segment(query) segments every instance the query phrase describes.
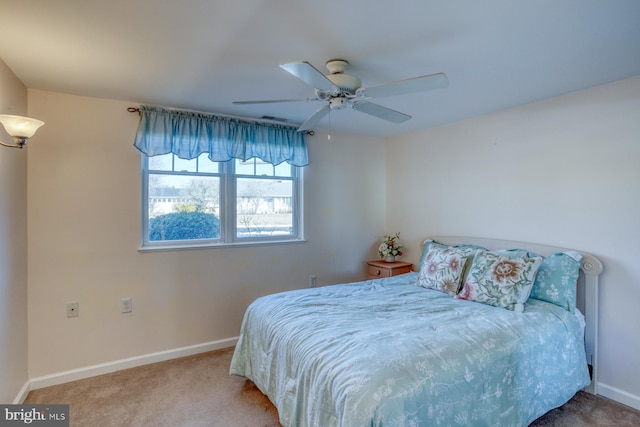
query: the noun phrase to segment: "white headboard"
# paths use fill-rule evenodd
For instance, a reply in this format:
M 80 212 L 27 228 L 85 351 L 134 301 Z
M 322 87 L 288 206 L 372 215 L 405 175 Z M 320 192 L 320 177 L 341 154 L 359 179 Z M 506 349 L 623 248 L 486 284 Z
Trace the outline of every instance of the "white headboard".
M 591 366 L 591 384 L 584 390 L 590 393 L 597 394 L 598 353 L 598 305 L 599 293 L 598 286 L 599 282 L 598 277 L 603 269 L 601 261 L 593 255 L 578 250 L 531 243 L 496 239 L 458 236 L 431 236 L 426 240 L 433 240 L 447 245 L 468 244 L 475 244 L 491 250 L 519 248 L 534 252 L 546 256 L 559 252 L 571 250 L 581 253 L 583 257 L 578 281 L 577 298 L 577 306 L 586 317 L 585 346 L 587 361 Z

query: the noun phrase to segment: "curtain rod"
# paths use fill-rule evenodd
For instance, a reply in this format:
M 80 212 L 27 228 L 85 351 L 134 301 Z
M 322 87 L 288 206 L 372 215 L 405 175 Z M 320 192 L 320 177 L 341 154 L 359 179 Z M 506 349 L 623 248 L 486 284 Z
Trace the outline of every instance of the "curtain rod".
M 184 111 L 202 114 L 206 114 L 244 121 L 249 122 L 263 123 L 276 124 L 283 126 L 290 126 L 278 121 L 274 120 L 262 119 L 256 119 L 237 116 L 228 115 L 222 114 L 213 114 L 213 113 L 194 110 L 179 110 Z M 135 112 L 140 113 L 140 108 L 136 107 L 128 107 L 127 110 L 128 112 L 135 113 Z M 312 136 L 316 133 L 312 130 L 305 131 L 306 135 Z M 159 107 L 162 108 L 166 108 L 172 111 L 172 108 L 166 107 Z M 289 127 L 294 127 L 293 125 Z

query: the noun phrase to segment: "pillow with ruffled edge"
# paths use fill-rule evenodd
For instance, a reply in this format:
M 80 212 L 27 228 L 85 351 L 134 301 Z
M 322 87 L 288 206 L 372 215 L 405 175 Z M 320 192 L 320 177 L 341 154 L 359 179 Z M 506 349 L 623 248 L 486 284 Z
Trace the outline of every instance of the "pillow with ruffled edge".
M 537 271 L 543 260 L 543 256 L 521 251 L 515 251 L 511 253 L 507 251 L 479 251 L 475 256 L 462 289 L 456 297 L 462 299 L 470 300 L 518 312 L 524 312 L 524 304 L 529 297 Z
M 488 250 L 481 246 L 470 244 L 448 245 L 438 242 L 434 240 L 429 240 L 425 242 L 422 254 L 421 255 L 419 263 L 420 269 L 422 268 L 425 259 L 431 247 L 435 247 L 446 248 L 450 247 L 453 248 L 463 250 L 469 258 L 463 270 L 461 283 L 464 283 L 473 258 L 475 254 L 478 250 Z
M 462 281 L 463 271 L 469 257 L 468 250 L 457 249 L 452 247 L 441 247 L 434 245 L 430 247 L 426 257 L 420 269 L 416 285 L 445 292 L 453 296 L 459 292 Z
M 573 313 L 576 307 L 576 291 L 577 283 L 581 261 L 583 257 L 580 253 L 572 251 L 559 252 L 549 256 L 544 259 L 539 268 L 531 291 L 530 298 L 548 302 L 561 307 Z

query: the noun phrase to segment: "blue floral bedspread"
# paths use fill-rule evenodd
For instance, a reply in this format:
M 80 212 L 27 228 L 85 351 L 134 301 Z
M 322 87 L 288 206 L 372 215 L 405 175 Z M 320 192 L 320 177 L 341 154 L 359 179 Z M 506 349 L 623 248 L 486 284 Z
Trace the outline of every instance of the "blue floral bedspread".
M 493 426 L 525 426 L 551 409 L 563 405 L 579 390 L 589 384 L 582 329 L 575 315 L 557 306 L 537 300 L 528 300 L 523 313 L 453 298 L 444 293 L 415 286 L 417 273 L 407 274 L 384 279 L 284 292 L 259 298 L 247 308 L 229 373 L 249 378 L 274 403 L 284 426 Z

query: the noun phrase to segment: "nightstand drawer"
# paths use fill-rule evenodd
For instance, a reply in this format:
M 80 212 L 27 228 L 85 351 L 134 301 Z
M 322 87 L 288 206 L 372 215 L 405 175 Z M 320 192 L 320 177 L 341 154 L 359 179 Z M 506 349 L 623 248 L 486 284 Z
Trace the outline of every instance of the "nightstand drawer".
M 394 276 L 412 271 L 412 264 L 410 263 L 399 261 L 388 263 L 384 261 L 369 261 L 367 264 L 367 278 L 369 280 Z
M 369 278 L 387 277 L 391 277 L 392 270 L 390 269 L 382 268 L 375 266 L 369 265 L 368 268 L 368 274 Z

